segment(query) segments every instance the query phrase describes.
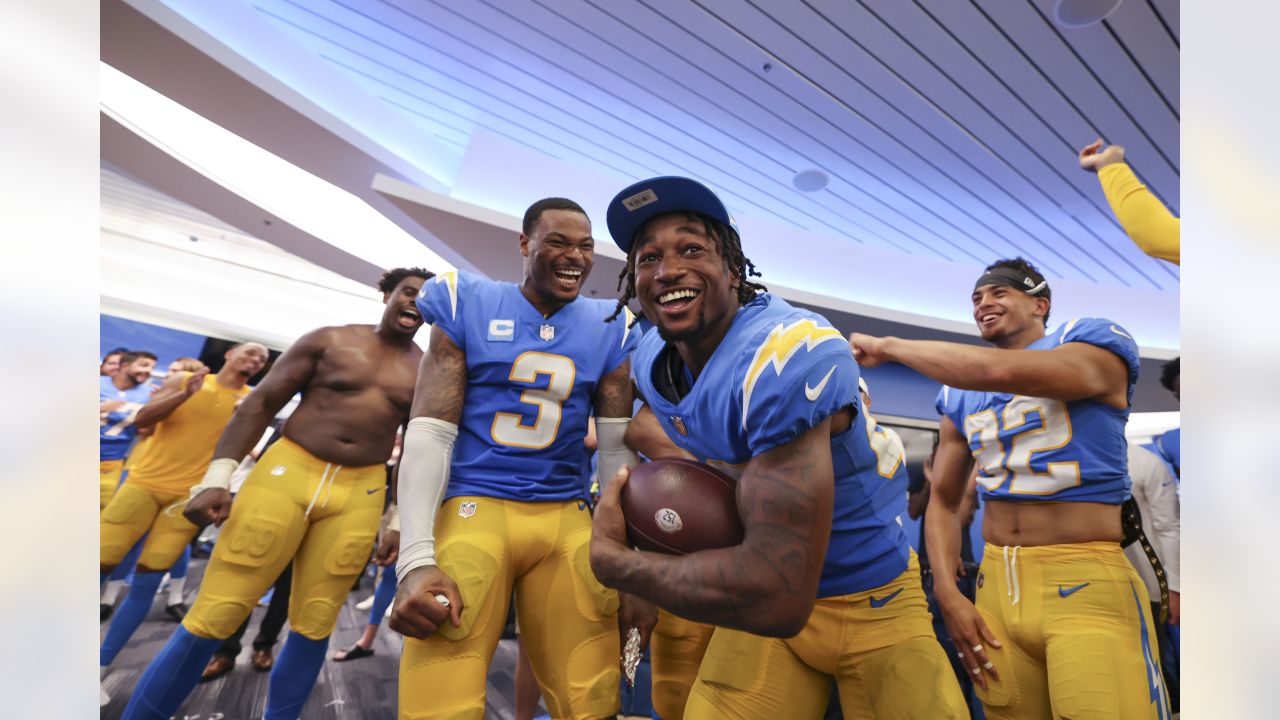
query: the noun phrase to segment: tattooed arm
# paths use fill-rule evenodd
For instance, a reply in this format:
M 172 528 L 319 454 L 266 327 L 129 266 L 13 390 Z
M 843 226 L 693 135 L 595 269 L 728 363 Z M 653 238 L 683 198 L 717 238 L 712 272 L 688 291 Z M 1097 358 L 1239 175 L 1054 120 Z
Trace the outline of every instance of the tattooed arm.
M 428 353 L 423 354 L 418 374 L 410 418 L 430 417 L 456 424 L 460 423 L 467 378 L 466 357 L 464 351 L 441 329 L 432 327 Z
M 618 500 L 625 476 L 621 474 L 609 487 L 596 509 L 590 559 L 595 575 L 604 584 L 653 602 L 681 617 L 767 636 L 787 637 L 797 634 L 807 621 L 814 604 L 830 533 L 834 488 L 834 476 L 830 448 L 830 418 L 794 440 L 752 458 L 737 485 L 737 502 L 745 533 L 742 545 L 676 556 L 630 550 L 625 543 L 625 525 Z
M 399 584 L 390 624 L 393 629 L 407 636 L 422 639 L 433 633 L 447 620 L 459 627 L 463 605 L 462 598 L 455 582 L 436 566 L 434 524 L 448 480 L 453 446 L 461 416 L 467 377 L 465 352 L 443 331 L 433 326 L 429 350 L 424 356 L 420 367 L 410 421 L 405 432 L 399 468 L 397 487 L 401 525 L 400 552 L 396 568 Z

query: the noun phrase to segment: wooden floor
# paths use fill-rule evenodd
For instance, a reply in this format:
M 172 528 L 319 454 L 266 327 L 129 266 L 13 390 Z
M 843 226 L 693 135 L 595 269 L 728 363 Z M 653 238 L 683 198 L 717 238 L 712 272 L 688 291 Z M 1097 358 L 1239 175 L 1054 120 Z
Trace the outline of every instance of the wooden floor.
M 392 720 L 396 717 L 398 660 L 401 646 L 400 636 L 384 624 L 375 641 L 375 656 L 343 663 L 326 662 L 301 717 L 309 719 Z M 175 715 L 176 720 L 255 720 L 263 717 L 269 674 L 254 672 L 249 665 L 250 644 L 265 607 L 257 607 L 244 641 L 244 648 L 233 671 L 219 680 L 198 685 L 184 706 Z M 163 613 L 166 594 L 158 596 L 147 618 L 104 676 L 103 685 L 112 701 L 102 709 L 101 719 L 120 718 L 134 685 L 153 656 L 158 652 L 178 625 Z M 514 670 L 517 647 L 514 640 L 501 640 L 489 673 L 486 718 L 514 718 Z M 372 594 L 372 583 L 366 579 L 359 591 L 351 594 L 341 611 L 330 644 L 330 654 L 358 640 L 368 618 L 368 611 L 356 610 L 355 604 Z M 193 600 L 206 561 L 191 561 L 186 595 L 188 604 Z M 287 631 L 286 627 L 275 649 L 278 654 Z M 540 703 L 538 713 L 546 713 Z

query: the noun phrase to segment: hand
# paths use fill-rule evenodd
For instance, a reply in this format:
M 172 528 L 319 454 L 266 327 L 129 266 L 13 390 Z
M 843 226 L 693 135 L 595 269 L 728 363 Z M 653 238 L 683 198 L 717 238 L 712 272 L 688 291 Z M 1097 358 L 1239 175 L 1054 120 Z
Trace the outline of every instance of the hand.
M 1108 165 L 1124 162 L 1124 148 L 1117 145 L 1110 145 L 1100 151 L 1104 143 L 1103 138 L 1099 138 L 1079 152 L 1078 159 L 1081 168 L 1087 171 L 1096 173 L 1099 169 Z
M 122 400 L 108 400 L 100 402 L 100 415 L 104 416 L 124 405 L 126 401 Z
M 1180 624 L 1180 592 L 1171 590 L 1169 592 L 1169 600 L 1167 622 L 1172 625 L 1176 625 Z
M 184 396 L 188 398 L 192 396 L 202 388 L 205 378 L 209 373 L 209 368 L 203 366 L 200 370 L 194 371 L 186 381 L 182 389 Z
M 850 346 L 853 350 L 855 360 L 860 367 L 876 367 L 892 360 L 887 351 L 887 342 L 890 338 L 883 338 L 866 335 L 859 333 L 852 333 L 849 337 Z
M 395 530 L 387 530 L 383 535 L 378 546 L 375 556 L 374 563 L 383 567 L 393 567 L 398 558 L 398 554 L 400 541 L 400 532 Z
M 637 596 L 619 592 L 619 599 L 620 603 L 618 617 L 621 634 L 624 642 L 628 631 L 633 627 L 639 630 L 641 642 L 640 647 L 642 653 L 649 645 L 651 636 L 658 619 L 658 610 L 656 606 Z
M 210 488 L 202 491 L 188 501 L 183 511 L 184 517 L 193 524 L 201 528 L 211 524 L 220 527 L 230 514 L 232 499 L 230 492 L 224 488 Z
M 608 585 L 610 561 L 620 553 L 631 553 L 627 538 L 626 524 L 620 501 L 621 492 L 629 477 L 629 467 L 624 464 L 618 471 L 612 481 L 608 483 L 597 502 L 593 512 L 592 533 L 589 558 L 592 569 L 602 584 Z
M 1002 646 L 987 626 L 973 603 L 957 591 L 939 593 L 939 584 L 935 584 L 935 594 L 947 628 L 960 656 L 961 664 L 970 675 L 974 682 L 985 690 L 987 686 L 987 674 L 996 681 L 999 677 L 987 654 L 987 645 L 998 649 Z
M 432 565 L 416 568 L 408 573 L 398 586 L 389 625 L 394 630 L 409 638 L 424 639 L 434 633 L 447 619 L 456 627 L 460 627 L 463 604 L 459 589 L 455 582 L 438 567 Z M 448 604 L 440 602 L 436 595 L 444 597 Z

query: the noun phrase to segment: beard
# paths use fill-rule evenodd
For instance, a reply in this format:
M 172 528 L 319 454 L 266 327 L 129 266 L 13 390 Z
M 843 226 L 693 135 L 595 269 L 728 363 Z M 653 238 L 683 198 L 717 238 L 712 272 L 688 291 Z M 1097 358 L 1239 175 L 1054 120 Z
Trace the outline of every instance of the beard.
M 669 331 L 660 324 L 654 323 L 661 338 L 668 343 L 676 343 L 680 342 L 691 343 L 706 335 L 707 323 L 704 308 L 699 308 L 694 323 L 685 329 L 678 331 Z

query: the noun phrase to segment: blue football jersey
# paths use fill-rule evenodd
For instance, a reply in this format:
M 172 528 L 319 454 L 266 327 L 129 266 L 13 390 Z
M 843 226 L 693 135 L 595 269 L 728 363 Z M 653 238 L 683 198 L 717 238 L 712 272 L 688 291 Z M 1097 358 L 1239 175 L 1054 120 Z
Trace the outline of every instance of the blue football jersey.
M 1012 501 L 1060 501 L 1121 503 L 1130 495 L 1127 468 L 1127 443 L 1124 433 L 1130 410 L 1114 408 L 1090 399 L 1069 402 L 1002 393 L 961 390 L 943 386 L 937 400 L 938 413 L 948 416 L 968 442 L 979 469 L 978 485 L 985 498 Z M 1130 405 L 1139 370 L 1138 345 L 1125 330 L 1105 319 L 1077 318 L 1028 346 L 1027 350 L 1050 350 L 1068 342 L 1083 342 L 1108 350 L 1123 359 L 1128 367 L 1128 398 Z
M 597 385 L 604 376 L 620 367 L 635 348 L 638 334 L 629 324 L 633 317 L 629 311 L 607 323 L 616 303 L 580 297 L 546 319 L 527 301 L 516 284 L 495 282 L 463 272 L 447 272 L 425 283 L 416 304 L 425 320 L 444 331 L 466 354 L 468 376 L 460 429 L 455 445 L 446 497 L 469 495 L 529 501 L 559 501 L 584 497 L 583 467 L 588 461 L 583 442 Z
M 149 383 L 144 383 L 128 390 L 121 390 L 116 387 L 110 377 L 100 377 L 100 403 L 112 400 L 123 400 L 125 404 L 100 419 L 100 460 L 120 460 L 126 457 L 136 437 L 137 430 L 133 423 L 137 413 L 150 398 L 153 389 Z
M 864 413 L 859 410 L 858 369 L 846 339 L 820 315 L 796 308 L 769 293 L 762 293 L 740 309 L 723 340 L 684 397 L 675 403 L 659 392 L 656 373 L 668 372 L 667 353 L 675 353 L 656 332 L 647 333 L 640 343 L 632 367 L 637 385 L 670 439 L 692 457 L 738 477 L 753 457 L 793 440 L 845 407 L 857 410 L 853 426 L 832 438 L 831 448 L 835 479 L 832 529 L 819 588 L 819 597 L 831 597 L 879 587 L 900 575 L 908 565 L 909 545 L 897 517 L 905 509 L 906 485 L 895 478 L 898 463 L 888 460 L 881 469 Z

